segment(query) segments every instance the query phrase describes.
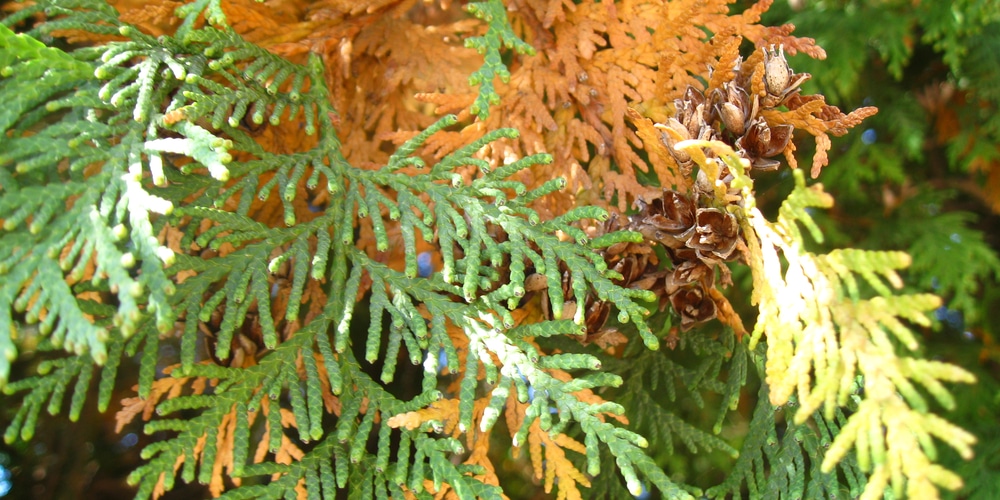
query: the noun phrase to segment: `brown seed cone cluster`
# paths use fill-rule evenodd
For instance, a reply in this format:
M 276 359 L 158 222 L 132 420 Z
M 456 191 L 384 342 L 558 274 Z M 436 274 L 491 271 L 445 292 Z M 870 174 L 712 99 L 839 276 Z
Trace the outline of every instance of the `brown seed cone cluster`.
M 647 239 L 642 243 L 623 242 L 604 248 L 601 253 L 610 268 L 622 276 L 613 283 L 626 288 L 652 290 L 659 298 L 660 311 L 671 305 L 679 317 L 682 332 L 715 318 L 721 310 L 731 311 L 722 294 L 711 292 L 717 283 L 727 287 L 731 282 L 730 272 L 723 262 L 737 259 L 745 247 L 737 219 L 725 209 L 698 206 L 692 198 L 672 190 L 664 189 L 661 196 L 647 202 L 641 199 L 636 202 L 638 213 L 625 217 L 615 213 L 600 227 L 591 229 L 594 236 L 625 229 L 640 232 Z M 599 301 L 591 294 L 585 300 L 586 342 L 597 341 L 610 331 L 605 326 L 612 307 L 610 303 Z M 669 268 L 663 270 L 654 248 L 657 244 L 662 246 L 671 263 Z M 572 297 L 571 273 L 564 268 L 562 286 L 565 297 Z M 548 317 L 547 301 L 543 300 L 543 313 Z M 564 310 L 564 317 L 572 314 L 573 310 Z M 566 303 L 575 308 L 578 304 Z
M 733 208 L 742 202 L 742 195 L 730 185 L 734 176 L 722 161 L 706 150 L 708 164 L 694 175 L 695 160 L 690 153 L 674 148 L 679 142 L 690 139 L 721 141 L 730 146 L 754 171 L 776 170 L 781 163 L 773 158 L 783 153 L 790 159 L 794 146 L 791 142 L 796 125 L 785 122 L 780 108 L 805 112 L 805 104 L 822 96 L 799 96 L 799 88 L 811 75 L 794 72 L 788 65 L 782 48 L 771 47 L 752 54 L 745 62 L 737 56 L 726 81 L 716 82 L 705 92 L 689 86 L 681 98 L 674 101 L 674 114 L 663 123 L 652 124 L 651 132 L 659 137 L 680 174 L 682 190 L 664 189 L 658 197 L 648 200 L 638 198 L 634 207 L 638 212 L 627 217 L 614 216 L 601 227 L 591 229 L 592 236 L 623 229 L 637 231 L 645 237 L 645 243 L 621 243 L 605 249 L 603 255 L 608 265 L 623 276 L 615 282 L 620 286 L 651 290 L 659 296 L 661 310 L 670 305 L 680 318 L 682 332 L 716 317 L 742 335 L 744 331 L 740 319 L 717 287 L 731 284 L 730 271 L 724 263 L 741 258 L 747 247 Z M 584 305 L 589 340 L 602 334 L 611 306 L 590 296 Z M 805 127 L 812 134 L 838 131 L 853 124 L 851 117 L 830 106 L 826 106 L 829 116 L 808 116 L 824 124 L 815 130 Z M 652 247 L 661 245 L 670 261 L 671 266 L 661 266 Z M 568 271 L 562 285 L 567 297 L 572 296 Z
M 730 273 L 724 262 L 737 259 L 746 248 L 738 221 L 728 207 L 741 201 L 738 191 L 729 187 L 734 177 L 721 159 L 709 158 L 718 166 L 716 178 L 709 178 L 708 169 L 700 169 L 690 194 L 665 188 L 660 197 L 647 201 L 640 198 L 634 203 L 638 213 L 629 216 L 627 228 L 641 233 L 648 241 L 661 245 L 671 260 L 671 270 L 658 270 L 654 265 L 635 276 L 627 276 L 623 286 L 641 287 L 654 291 L 660 298 L 661 310 L 669 303 L 680 318 L 682 331 L 718 317 L 742 333 L 742 325 L 723 295 L 716 290 L 717 285 L 731 285 Z M 703 92 L 689 86 L 681 98 L 674 101 L 675 114 L 662 124 L 653 125 L 661 131 L 660 138 L 686 178 L 691 178 L 695 165 L 691 154 L 673 147 L 679 142 L 688 139 L 715 140 L 728 144 L 755 170 L 775 170 L 780 163 L 772 158 L 789 149 L 794 129 L 793 125 L 768 122 L 760 111 L 778 108 L 797 95 L 800 85 L 810 78 L 808 74 L 795 74 L 788 65 L 781 46 L 776 51 L 773 47 L 754 57 L 757 62 L 762 55 L 763 65 L 745 65 L 738 57 L 732 70 L 733 78 L 708 92 Z M 605 259 L 628 260 L 628 248 L 606 251 Z M 725 186 L 720 196 L 719 184 Z
M 800 85 L 811 77 L 808 73 L 796 74 L 789 68 L 782 49 L 763 50 L 764 63 L 761 96 L 753 92 L 751 67 L 744 68 L 739 58 L 733 70 L 735 77 L 707 94 L 689 86 L 681 99 L 674 100 L 675 115 L 662 124 L 655 125 L 663 132 L 662 139 L 683 172 L 689 172 L 694 168 L 690 155 L 673 147 L 677 142 L 688 139 L 719 140 L 728 144 L 757 170 L 774 170 L 781 164 L 772 158 L 784 152 L 791 140 L 794 129 L 793 125 L 769 123 L 761 114 L 761 110 L 771 110 L 783 105 L 792 97 L 798 95 Z
M 717 268 L 721 277 L 719 282 L 725 286 L 731 283 L 729 269 L 722 262 L 736 259 L 740 254 L 737 250 L 744 247 L 739 226 L 735 217 L 724 209 L 712 207 L 699 207 L 693 199 L 676 191 L 665 189 L 660 197 L 647 202 L 639 198 L 636 204 L 639 213 L 629 216 L 629 229 L 640 232 L 649 241 L 660 244 L 671 259 L 672 270 L 655 273 L 658 279 L 648 287 L 660 296 L 662 310 L 668 302 L 680 318 L 682 331 L 715 318 L 719 309 L 715 301 L 716 294 L 709 293 L 716 284 Z

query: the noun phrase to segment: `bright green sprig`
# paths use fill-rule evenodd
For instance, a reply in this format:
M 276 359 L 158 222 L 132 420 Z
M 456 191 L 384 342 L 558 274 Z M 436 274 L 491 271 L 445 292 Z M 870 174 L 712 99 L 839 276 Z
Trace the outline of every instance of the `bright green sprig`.
M 189 33 L 197 31 L 194 26 L 202 15 L 209 24 L 213 26 L 223 27 L 227 26 L 226 17 L 222 9 L 220 0 L 197 0 L 179 7 L 174 11 L 176 15 L 184 19 L 181 25 L 177 30 L 176 35 L 182 39 Z
M 490 106 L 499 103 L 500 97 L 496 92 L 493 81 L 497 76 L 505 83 L 510 79 L 510 73 L 503 61 L 500 52 L 501 46 L 514 50 L 519 54 L 534 54 L 534 49 L 514 34 L 507 18 L 505 5 L 500 0 L 487 0 L 486 2 L 472 2 L 466 7 L 470 13 L 487 23 L 487 31 L 483 36 L 471 37 L 465 40 L 465 46 L 474 48 L 484 56 L 484 64 L 480 69 L 472 73 L 469 78 L 469 84 L 480 87 L 478 95 L 470 110 L 483 121 L 488 115 Z
M 44 407 L 49 415 L 55 415 L 60 412 L 65 402 L 65 394 L 71 382 L 76 379 L 71 399 L 69 414 L 72 421 L 76 421 L 79 417 L 93 371 L 93 361 L 87 355 L 51 361 L 39 366 L 39 376 L 29 378 L 7 385 L 4 389 L 4 394 L 12 394 L 22 391 L 29 391 L 4 433 L 4 441 L 9 444 L 18 439 L 29 441 L 34 435 L 40 412 Z

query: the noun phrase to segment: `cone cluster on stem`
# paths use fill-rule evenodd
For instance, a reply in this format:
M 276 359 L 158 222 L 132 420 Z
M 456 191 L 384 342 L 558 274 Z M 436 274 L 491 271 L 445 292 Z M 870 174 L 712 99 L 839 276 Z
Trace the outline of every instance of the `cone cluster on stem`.
M 716 318 L 720 312 L 733 310 L 717 287 L 731 285 L 730 271 L 725 262 L 740 259 L 747 246 L 733 209 L 743 201 L 738 191 L 730 186 L 734 177 L 725 164 L 706 151 L 718 169 L 695 169 L 695 161 L 688 152 L 675 148 L 679 142 L 690 139 L 719 141 L 727 144 L 743 158 L 752 170 L 768 171 L 777 169 L 781 164 L 774 158 L 789 148 L 794 129 L 792 124 L 769 122 L 760 111 L 778 108 L 799 97 L 799 86 L 809 78 L 808 73 L 797 74 L 789 68 L 782 48 L 762 49 L 763 62 L 751 67 L 738 58 L 732 70 L 732 79 L 705 93 L 689 85 L 681 98 L 674 100 L 674 114 L 663 123 L 653 124 L 684 177 L 695 180 L 687 191 L 664 188 L 658 197 L 647 200 L 639 196 L 634 205 L 635 213 L 625 216 L 615 214 L 601 226 L 592 230 L 594 236 L 624 229 L 640 232 L 646 238 L 644 243 L 620 243 L 604 249 L 602 253 L 609 267 L 623 276 L 615 282 L 621 286 L 651 290 L 657 294 L 661 311 L 670 305 L 679 317 L 682 332 Z M 605 326 L 611 306 L 590 296 L 584 306 L 588 336 L 597 335 Z M 656 252 L 651 249 L 656 245 L 661 246 L 671 265 L 661 266 Z M 566 271 L 563 282 L 564 291 L 570 296 L 571 282 Z M 715 178 L 708 178 L 712 170 L 719 172 Z

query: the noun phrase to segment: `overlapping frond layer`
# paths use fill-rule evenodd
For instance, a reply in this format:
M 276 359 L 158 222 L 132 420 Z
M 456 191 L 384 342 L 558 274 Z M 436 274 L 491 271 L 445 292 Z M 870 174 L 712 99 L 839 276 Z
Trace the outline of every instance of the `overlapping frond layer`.
M 925 392 L 947 407 L 953 404 L 943 383 L 970 380 L 958 367 L 897 354 L 916 347 L 911 324 L 925 324 L 936 297 L 895 294 L 905 254 L 843 250 L 818 256 L 804 250 L 800 224 L 820 238 L 807 210 L 831 203 L 820 186 L 805 187 L 802 170 L 775 223 L 756 210 L 748 168 L 775 169 L 779 153 L 795 168 L 795 128 L 815 136 L 814 177 L 826 163 L 830 141 L 875 112 L 873 107 L 846 113 L 798 90 L 805 77 L 789 68 L 783 51 L 824 55 L 813 42 L 758 23 L 768 0 L 734 16 L 725 1 L 627 2 L 471 2 L 330 1 L 310 4 L 207 0 L 146 4 L 84 0 L 73 2 L 40 1 L 11 10 L 0 33 L 0 114 L 0 221 L 0 386 L 19 350 L 44 353 L 36 375 L 5 386 L 25 395 L 4 439 L 32 438 L 42 407 L 56 415 L 71 384 L 70 419 L 78 417 L 95 372 L 100 372 L 98 408 L 107 409 L 122 360 L 140 359 L 136 395 L 121 402 L 119 427 L 142 418 L 145 432 L 165 437 L 142 450 L 146 463 L 129 476 L 141 497 L 161 497 L 180 481 L 205 483 L 213 495 L 238 498 L 297 496 L 417 497 L 502 498 L 499 473 L 491 455 L 498 421 L 545 490 L 567 498 L 658 489 L 668 498 L 688 498 L 703 492 L 673 480 L 645 449 L 739 452 L 719 435 L 727 413 L 737 407 L 751 364 L 764 374 L 765 388 L 732 479 L 710 492 L 832 492 L 837 464 L 854 490 L 877 496 L 888 485 L 919 498 L 957 485 L 956 476 L 933 464 L 935 436 L 967 455 L 972 437 L 929 412 Z M 737 262 L 749 264 L 760 314 L 752 336 L 719 288 L 730 285 Z M 679 392 L 701 408 L 710 396 L 719 402 L 711 432 L 675 406 Z M 780 438 L 771 404 L 798 403 L 791 439 Z M 729 328 L 715 338 L 687 332 L 715 318 Z M 60 36 L 79 47 L 67 53 L 37 41 Z M 662 339 L 675 353 L 694 353 L 685 363 L 657 351 Z M 630 419 L 614 395 L 648 412 Z M 767 342 L 766 364 L 755 343 Z M 858 464 L 842 459 L 853 448 Z M 821 467 L 815 458 L 830 443 Z
M 499 490 L 484 464 L 490 429 L 501 414 L 533 401 L 523 423 L 537 446 L 542 429 L 580 423 L 588 437 L 589 469 L 596 474 L 599 442 L 611 448 L 633 491 L 639 491 L 639 473 L 667 490 L 677 489 L 640 451 L 645 439 L 604 420 L 622 409 L 595 396 L 589 389 L 622 383 L 619 377 L 601 372 L 594 356 L 540 355 L 531 337 L 578 334 L 585 324 L 581 308 L 564 320 L 560 268 L 575 268 L 572 295 L 581 303 L 590 292 L 620 309 L 620 321 L 635 323 L 648 346 L 658 343 L 644 322 L 649 291 L 622 288 L 576 222 L 609 217 L 600 207 L 581 207 L 544 222 L 529 204 L 566 186 L 560 177 L 531 189 L 509 177 L 552 158 L 542 153 L 491 166 L 478 152 L 519 137 L 515 129 L 497 129 L 475 138 L 430 163 L 417 154 L 434 135 L 456 123 L 454 115 L 421 125 L 425 130 L 402 144 L 376 168 L 355 168 L 347 161 L 321 59 L 313 56 L 301 66 L 246 41 L 227 25 L 216 2 L 185 5 L 176 34 L 157 39 L 115 17 L 102 3 L 72 9 L 46 4 L 20 10 L 12 22 L 47 9 L 50 19 L 29 33 L 95 33 L 113 41 L 69 55 L 7 30 L 4 41 L 20 45 L 3 92 L 19 92 L 45 72 L 70 82 L 10 113 L 4 163 L 16 166 L 4 200 L 5 244 L 11 249 L 4 297 L 34 317 L 7 317 L 6 328 L 42 320 L 43 349 L 57 348 L 64 330 L 94 355 L 55 362 L 38 376 L 9 385 L 8 390 L 30 392 L 6 437 L 31 437 L 43 401 L 57 413 L 69 381 L 78 380 L 70 416 L 78 415 L 93 371 L 91 361 L 105 362 L 100 405 L 105 408 L 121 357 L 142 354 L 137 400 L 129 400 L 118 421 L 123 425 L 142 413 L 146 432 L 172 434 L 142 452 L 148 463 L 130 475 L 141 497 L 163 495 L 179 480 L 207 483 L 212 493 L 240 497 L 296 491 L 332 495 L 350 482 L 371 484 L 375 494 L 452 490 L 460 497 L 498 498 Z M 467 369 L 460 385 L 456 419 L 461 429 L 479 428 L 468 467 L 451 459 L 464 451 L 458 439 L 438 435 L 434 426 L 393 427 L 392 418 L 427 407 L 440 398 L 438 378 Z M 549 277 L 549 308 L 556 320 L 518 326 L 512 315 L 525 292 L 526 267 Z M 403 399 L 386 390 L 401 369 L 396 361 L 421 367 L 417 394 Z M 39 146 L 54 133 L 78 135 L 78 145 L 56 158 Z M 355 306 L 366 295 L 371 319 L 365 340 L 353 337 Z M 417 243 L 435 248 L 443 270 L 431 274 L 421 262 Z M 159 347 L 165 341 L 180 342 L 177 365 L 165 370 Z M 513 40 L 513 33 L 501 22 L 483 38 Z M 70 114 L 43 119 L 62 108 L 44 101 L 66 95 Z M 47 198 L 38 195 L 51 176 L 64 194 Z M 547 473 L 586 482 L 581 474 L 553 468 Z M 584 450 L 567 436 L 551 442 L 555 446 Z M 484 75 L 502 67 L 487 53 Z M 381 452 L 369 454 L 366 443 L 377 434 Z M 376 378 L 361 369 L 362 363 L 382 365 Z M 90 233 L 70 228 L 78 220 L 91 221 Z M 565 370 L 592 370 L 591 376 L 571 378 Z M 269 484 L 240 485 L 257 476 L 270 478 Z M 41 231 L 63 219 L 66 232 Z M 364 361 L 356 360 L 352 344 L 361 341 Z M 293 132 L 313 139 L 281 143 Z M 560 409 L 558 419 L 541 410 L 551 405 Z M 387 258 L 391 244 L 400 259 Z M 499 2 L 480 7 L 494 13 Z

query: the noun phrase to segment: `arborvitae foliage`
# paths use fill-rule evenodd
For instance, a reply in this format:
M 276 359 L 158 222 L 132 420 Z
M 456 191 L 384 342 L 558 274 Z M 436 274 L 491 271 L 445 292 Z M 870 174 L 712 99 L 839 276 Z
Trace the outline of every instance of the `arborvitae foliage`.
M 816 213 L 817 223 L 827 237 L 823 247 L 891 248 L 909 251 L 914 263 L 902 274 L 909 290 L 932 290 L 943 298 L 943 306 L 934 312 L 942 327 L 923 333 L 927 355 L 959 364 L 976 374 L 978 384 L 955 392 L 956 410 L 947 417 L 979 437 L 975 460 L 963 463 L 954 453 L 941 453 L 940 463 L 959 472 L 965 480 L 964 498 L 993 498 L 998 484 L 995 423 L 1000 417 L 997 405 L 1000 351 L 997 341 L 999 324 L 991 313 L 1000 305 L 997 226 L 1000 212 L 1000 158 L 997 154 L 1000 133 L 1000 60 L 995 56 L 1000 45 L 1000 4 L 987 0 L 940 2 L 827 0 L 803 2 L 777 2 L 763 18 L 769 22 L 791 22 L 829 49 L 828 59 L 819 62 L 802 57 L 789 58 L 793 67 L 816 73 L 806 87 L 822 91 L 833 101 L 849 106 L 864 103 L 878 106 L 880 112 L 862 125 L 863 130 L 834 140 L 832 159 L 821 180 L 838 203 L 825 214 Z
M 915 357 L 916 332 L 940 302 L 934 295 L 898 292 L 909 257 L 901 252 L 842 250 L 821 254 L 806 250 L 802 229 L 823 240 L 812 214 L 834 201 L 817 182 L 808 187 L 796 159 L 795 130 L 814 138 L 810 176 L 820 176 L 832 141 L 877 111 L 867 106 L 846 114 L 799 87 L 810 76 L 790 69 L 785 54 L 825 55 L 812 40 L 791 36 L 793 26 L 760 26 L 767 0 L 734 15 L 724 1 L 622 2 L 382 2 L 128 4 L 83 0 L 16 5 L 3 22 L 0 57 L 0 194 L 0 342 L 4 342 L 0 378 L 18 406 L 5 440 L 31 440 L 41 411 L 59 415 L 71 385 L 69 419 L 94 409 L 84 400 L 92 383 L 98 385 L 97 410 L 116 410 L 119 430 L 141 418 L 153 440 L 130 479 L 141 497 L 160 497 L 179 481 L 205 483 L 212 494 L 240 498 L 307 496 L 502 498 L 500 463 L 525 457 L 527 473 L 560 498 L 619 497 L 654 488 L 669 498 L 749 494 L 753 497 L 936 497 L 939 488 L 958 489 L 961 479 L 937 464 L 936 438 L 968 458 L 974 437 L 933 413 L 927 395 L 947 409 L 955 404 L 944 382 L 972 382 L 972 376 L 956 366 Z M 694 484 L 672 460 L 682 446 L 690 453 L 725 452 L 730 473 L 717 484 Z M 792 168 L 796 184 L 772 222 L 757 207 L 754 175 Z M 733 284 L 734 269 L 748 269 L 757 316 L 750 331 L 721 290 Z M 10 362 L 27 353 L 35 356 L 34 375 L 10 381 Z M 726 432 L 727 414 L 743 405 L 751 419 L 740 437 Z M 119 378 L 121 364 L 139 359 L 138 380 Z M 114 388 L 135 386 L 136 396 L 112 402 Z
M 914 286 L 934 290 L 946 299 L 948 308 L 961 313 L 967 325 L 993 330 L 994 322 L 986 321 L 982 282 L 995 282 L 1000 275 L 995 241 L 984 240 L 982 219 L 1000 212 L 1000 156 L 996 153 L 1000 135 L 1000 63 L 994 55 L 1000 44 L 1000 4 L 986 0 L 955 2 L 871 2 L 838 0 L 817 2 L 819 9 L 790 9 L 787 3 L 778 4 L 767 15 L 790 20 L 823 43 L 836 43 L 839 50 L 820 62 L 797 57 L 792 63 L 817 73 L 812 83 L 842 103 L 865 102 L 879 106 L 880 113 L 865 123 L 867 134 L 850 134 L 838 144 L 845 152 L 832 160 L 825 182 L 839 200 L 835 215 L 882 212 L 882 219 L 841 230 L 840 244 L 908 249 L 913 257 Z

